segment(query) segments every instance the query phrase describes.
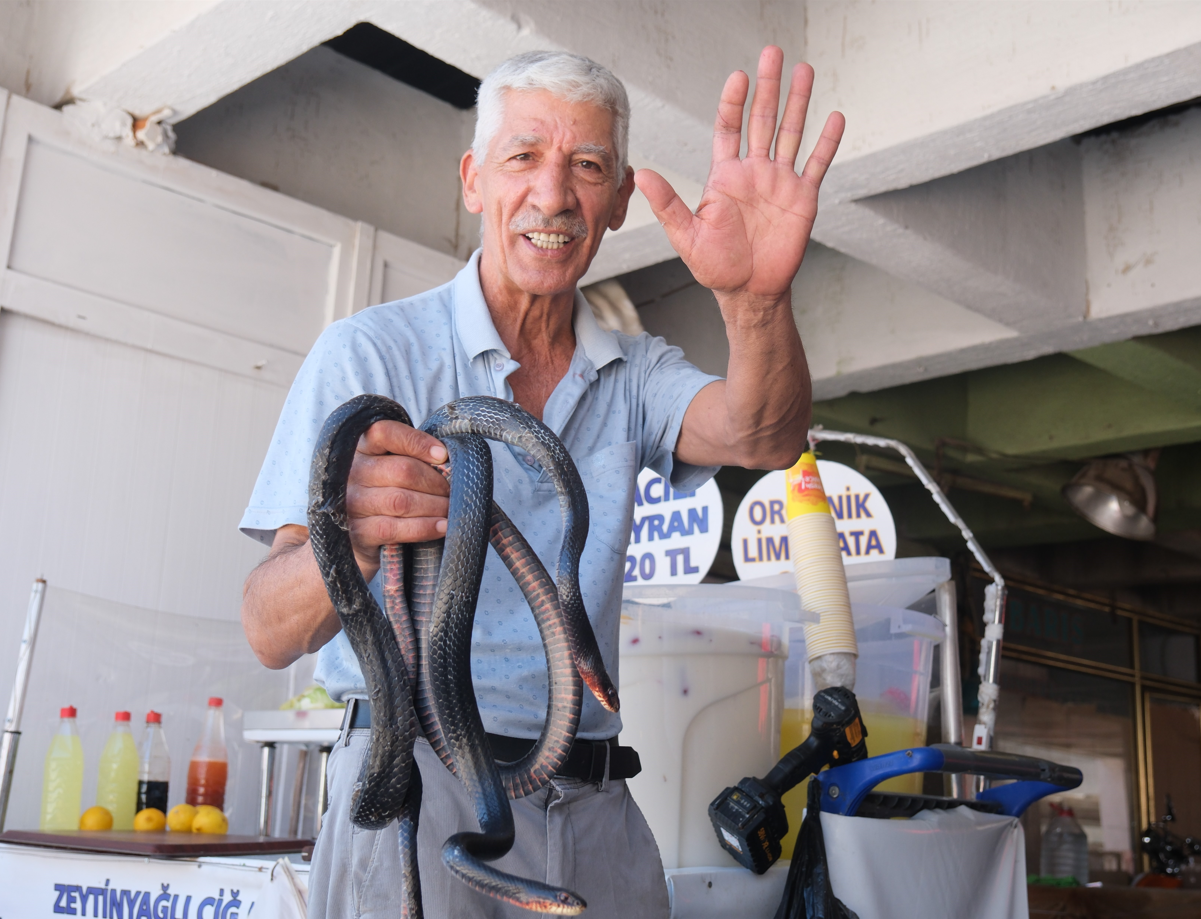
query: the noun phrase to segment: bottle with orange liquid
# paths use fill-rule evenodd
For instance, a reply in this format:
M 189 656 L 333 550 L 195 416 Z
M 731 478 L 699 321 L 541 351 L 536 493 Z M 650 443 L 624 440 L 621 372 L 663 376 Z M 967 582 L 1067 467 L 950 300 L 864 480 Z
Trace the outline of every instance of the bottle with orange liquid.
M 204 728 L 190 760 L 187 780 L 186 803 L 193 806 L 211 805 L 223 810 L 228 770 L 223 718 L 223 700 L 219 697 L 211 697 L 208 701 L 208 707 Z

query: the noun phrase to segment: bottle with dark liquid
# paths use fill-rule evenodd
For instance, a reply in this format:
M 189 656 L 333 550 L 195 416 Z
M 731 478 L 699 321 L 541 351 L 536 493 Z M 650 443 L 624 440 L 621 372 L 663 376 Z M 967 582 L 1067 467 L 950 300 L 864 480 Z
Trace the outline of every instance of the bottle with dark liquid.
M 228 770 L 223 719 L 223 701 L 219 696 L 208 699 L 208 709 L 202 734 L 192 754 L 188 771 L 186 803 L 194 806 L 211 805 L 223 810 Z
M 170 773 L 170 756 L 161 725 L 162 714 L 151 710 L 146 717 L 146 725 L 140 751 L 139 777 L 136 809 L 138 813 L 147 808 L 155 808 L 166 814 L 168 810 L 168 789 Z

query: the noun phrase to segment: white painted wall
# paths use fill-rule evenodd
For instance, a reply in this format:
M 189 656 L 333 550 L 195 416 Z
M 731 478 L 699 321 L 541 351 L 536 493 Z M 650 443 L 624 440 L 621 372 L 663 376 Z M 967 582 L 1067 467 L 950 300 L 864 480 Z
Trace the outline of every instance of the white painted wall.
M 462 264 L 451 257 L 181 158 L 165 157 L 78 135 L 61 114 L 26 100 L 0 96 L 5 115 L 0 139 L 0 677 L 12 671 L 28 587 L 40 575 L 56 585 L 117 602 L 194 616 L 237 620 L 243 581 L 264 550 L 236 530 L 295 370 L 326 323 L 369 304 L 373 292 L 400 295 L 399 286 L 442 283 Z
M 463 208 L 458 175 L 458 160 L 471 143 L 475 111 L 463 111 L 326 48 L 319 47 L 252 82 L 177 125 L 177 154 L 325 209 L 367 223 L 440 252 L 465 259 L 478 244 L 479 218 Z

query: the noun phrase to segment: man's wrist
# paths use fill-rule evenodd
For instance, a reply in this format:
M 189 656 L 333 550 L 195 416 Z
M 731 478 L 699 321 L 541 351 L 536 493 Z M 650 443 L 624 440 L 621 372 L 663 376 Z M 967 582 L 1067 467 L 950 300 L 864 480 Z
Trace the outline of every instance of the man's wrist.
M 768 296 L 745 293 L 713 293 L 716 299 L 727 327 L 745 327 L 749 329 L 759 327 L 775 325 L 785 316 L 792 323 L 791 289 L 779 295 Z

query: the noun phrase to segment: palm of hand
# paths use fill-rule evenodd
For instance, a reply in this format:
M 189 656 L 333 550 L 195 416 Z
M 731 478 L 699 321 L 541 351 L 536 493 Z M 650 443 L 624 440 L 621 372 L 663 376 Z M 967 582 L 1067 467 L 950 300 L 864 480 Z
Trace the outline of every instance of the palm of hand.
M 747 133 L 747 156 L 740 158 L 742 116 L 750 81 L 742 71 L 731 75 L 723 89 L 714 131 L 713 162 L 699 206 L 694 215 L 663 178 L 650 170 L 640 170 L 635 179 L 667 233 L 672 244 L 699 283 L 721 296 L 775 302 L 786 296 L 801 263 L 816 218 L 819 188 L 840 141 L 845 124 L 842 114 L 832 112 L 800 176 L 794 171 L 813 82 L 813 69 L 803 64 L 796 65 L 778 134 L 776 128 L 783 53 L 771 45 L 761 55 Z M 770 157 L 774 139 L 775 155 Z
M 773 297 L 789 287 L 800 266 L 816 214 L 818 188 L 796 174 L 791 164 L 777 163 L 763 156 L 715 162 L 687 235 L 680 242 L 680 254 L 700 284 L 719 293 L 743 293 L 756 297 Z

